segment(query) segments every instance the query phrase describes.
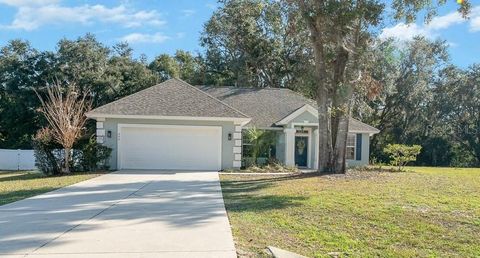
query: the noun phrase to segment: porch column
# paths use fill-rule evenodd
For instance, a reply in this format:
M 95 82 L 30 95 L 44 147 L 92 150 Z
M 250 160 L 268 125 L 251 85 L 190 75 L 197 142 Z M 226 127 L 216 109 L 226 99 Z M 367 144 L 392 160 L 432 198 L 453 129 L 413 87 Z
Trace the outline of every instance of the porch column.
M 295 166 L 295 135 L 296 129 L 294 128 L 286 128 L 284 129 L 285 141 L 285 165 L 288 166 Z
M 105 118 L 96 118 L 96 139 L 97 143 L 102 144 L 104 144 L 105 132 L 104 126 Z
M 233 166 L 234 169 L 238 169 L 241 167 L 242 151 L 242 126 L 239 124 L 235 124 L 234 129 L 233 137 L 234 143 L 233 151 L 234 155 Z
M 316 129 L 314 129 L 313 134 L 314 152 L 313 150 L 314 159 L 313 157 L 314 162 L 313 167 L 314 169 L 318 169 L 318 164 L 319 146 L 319 132 L 318 128 Z

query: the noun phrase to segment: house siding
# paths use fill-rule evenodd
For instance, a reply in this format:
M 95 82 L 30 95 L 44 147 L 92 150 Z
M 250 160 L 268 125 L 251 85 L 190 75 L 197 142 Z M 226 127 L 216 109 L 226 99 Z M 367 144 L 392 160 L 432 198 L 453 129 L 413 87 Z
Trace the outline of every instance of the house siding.
M 287 127 L 291 127 L 293 123 L 318 123 L 318 119 L 314 115 L 307 111 L 306 111 L 301 114 L 288 123 Z
M 346 162 L 348 167 L 360 166 L 364 166 L 369 164 L 369 153 L 370 137 L 368 133 L 363 133 L 365 134 L 360 134 L 362 138 L 361 153 L 361 160 L 347 160 Z M 285 146 L 284 142 L 285 136 L 283 132 L 278 132 L 277 136 L 276 147 L 277 160 L 282 163 L 284 163 L 285 152 Z M 313 161 L 312 165 L 313 167 L 316 159 L 317 159 L 315 150 L 316 150 L 318 144 L 312 132 L 312 140 L 310 141 L 311 147 L 310 159 Z M 312 130 L 314 129 L 316 128 L 312 128 Z
M 112 153 L 109 162 L 111 171 L 117 169 L 118 128 L 118 124 L 140 124 L 163 125 L 174 125 L 197 126 L 222 126 L 222 169 L 229 169 L 233 168 L 234 155 L 233 150 L 235 143 L 234 139 L 228 141 L 228 134 L 230 133 L 233 135 L 235 131 L 235 126 L 233 122 L 211 121 L 202 121 L 180 120 L 166 120 L 144 119 L 115 119 L 107 118 L 103 123 L 103 125 L 105 132 L 111 131 L 111 138 L 104 137 L 104 145 L 112 149 Z
M 368 165 L 369 163 L 369 151 L 370 141 L 370 137 L 368 133 L 363 133 L 365 134 L 361 134 L 362 138 L 361 153 L 361 159 L 359 160 L 347 160 L 347 165 L 348 167 L 361 166 Z

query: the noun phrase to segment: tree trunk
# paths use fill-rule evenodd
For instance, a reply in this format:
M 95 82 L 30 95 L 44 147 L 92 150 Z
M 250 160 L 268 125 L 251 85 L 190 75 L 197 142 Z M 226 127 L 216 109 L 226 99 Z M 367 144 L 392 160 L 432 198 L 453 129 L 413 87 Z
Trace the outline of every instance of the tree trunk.
M 318 171 L 322 173 L 331 172 L 331 153 L 329 150 L 331 149 L 330 130 L 330 119 L 328 112 L 328 99 L 327 92 L 324 87 L 319 87 L 317 95 L 318 117 L 318 142 L 319 146 L 318 161 Z
M 70 174 L 69 162 L 70 158 L 70 150 L 72 149 L 68 148 L 65 148 L 64 151 L 65 152 L 64 155 L 64 166 L 63 170 L 65 174 Z
M 346 146 L 348 134 L 349 114 L 343 114 L 338 118 L 337 131 L 333 159 L 334 165 L 333 167 L 334 173 L 345 173 L 346 169 Z

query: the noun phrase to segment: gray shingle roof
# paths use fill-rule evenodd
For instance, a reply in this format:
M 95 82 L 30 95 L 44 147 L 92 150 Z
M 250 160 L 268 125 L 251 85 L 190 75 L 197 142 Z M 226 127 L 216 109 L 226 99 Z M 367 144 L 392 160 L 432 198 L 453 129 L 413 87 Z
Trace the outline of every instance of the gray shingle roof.
M 199 88 L 226 103 L 236 108 L 242 112 L 250 116 L 252 119 L 248 125 L 260 127 L 270 127 L 280 120 L 306 104 L 310 104 L 315 105 L 315 101 L 306 98 L 288 89 L 274 88 L 248 88 L 226 87 L 220 87 L 198 86 Z
M 248 118 L 248 116 L 216 98 L 181 80 L 177 79 L 171 79 L 164 82 L 120 99 L 90 111 L 88 115 L 102 114 L 115 115 L 132 115 L 155 116 L 181 116 L 204 117 Z
M 217 98 L 252 118 L 248 126 L 265 127 L 270 127 L 275 126 L 275 123 L 281 120 L 306 104 L 310 105 L 315 108 L 317 107 L 316 102 L 288 89 L 276 88 L 251 88 L 223 87 L 197 86 L 202 90 Z M 352 118 L 349 124 L 349 131 L 356 131 L 377 133 L 378 129 Z
M 252 118 L 248 126 L 270 127 L 306 104 L 316 108 L 316 102 L 288 89 L 276 88 L 252 88 L 193 86 L 179 79 L 171 79 L 95 109 L 89 112 L 88 116 L 103 115 L 128 115 L 151 116 L 176 116 L 242 118 Z M 350 119 L 350 131 L 368 132 L 375 133 L 379 131 L 375 128 L 354 119 Z
M 352 132 L 361 132 L 378 133 L 380 132 L 377 128 L 373 127 L 358 120 L 353 118 L 350 118 L 349 125 L 349 131 Z

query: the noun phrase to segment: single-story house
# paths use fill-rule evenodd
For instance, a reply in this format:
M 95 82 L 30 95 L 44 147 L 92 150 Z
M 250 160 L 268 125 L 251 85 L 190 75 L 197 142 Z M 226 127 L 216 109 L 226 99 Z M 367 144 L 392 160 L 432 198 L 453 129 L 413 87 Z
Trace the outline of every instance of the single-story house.
M 242 167 L 242 154 L 249 144 L 242 141 L 242 132 L 253 127 L 275 132 L 275 143 L 271 150 L 275 159 L 286 165 L 315 169 L 317 166 L 318 140 L 318 121 L 315 101 L 309 99 L 288 89 L 270 88 L 257 89 L 253 88 L 223 87 L 193 86 L 179 79 L 171 79 L 95 109 L 87 113 L 87 117 L 96 120 L 96 131 L 97 141 L 113 149 L 110 161 L 110 169 L 165 169 L 222 170 Z M 368 165 L 370 136 L 380 131 L 355 119 L 350 119 L 347 153 L 348 165 Z

